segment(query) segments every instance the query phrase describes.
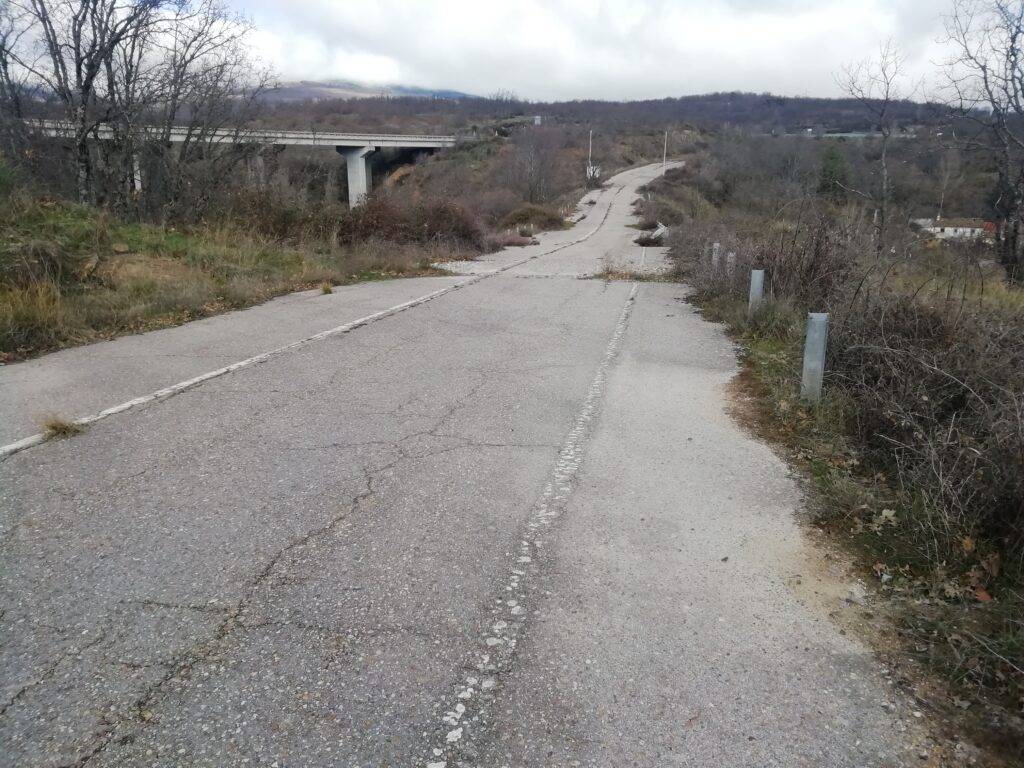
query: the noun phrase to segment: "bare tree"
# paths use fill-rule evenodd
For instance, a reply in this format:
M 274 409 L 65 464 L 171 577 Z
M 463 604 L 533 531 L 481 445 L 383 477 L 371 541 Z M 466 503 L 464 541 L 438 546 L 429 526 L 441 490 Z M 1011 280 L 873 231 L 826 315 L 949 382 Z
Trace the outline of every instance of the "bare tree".
M 26 132 L 23 120 L 23 100 L 29 90 L 26 80 L 26 73 L 17 66 L 14 59 L 25 31 L 9 4 L 5 2 L 0 2 L 0 128 L 3 132 L 7 150 L 13 155 L 18 155 L 23 148 Z
M 980 151 L 993 157 L 998 171 L 994 208 L 998 223 L 998 243 L 1001 262 L 1011 280 L 1024 280 L 1024 262 L 1021 251 L 1021 219 L 1024 214 L 1024 61 L 1022 57 L 1022 40 L 1024 36 L 1024 3 L 1019 0 L 954 0 L 953 10 L 946 20 L 947 37 L 955 53 L 946 63 L 945 73 L 950 105 L 961 122 L 956 134 L 962 146 L 969 151 Z
M 905 88 L 904 58 L 898 47 L 890 40 L 881 46 L 877 57 L 844 67 L 837 80 L 840 87 L 847 93 L 861 103 L 872 116 L 880 135 L 879 184 L 873 197 L 876 206 L 875 223 L 875 240 L 876 256 L 880 256 L 884 245 L 883 241 L 888 217 L 891 188 L 888 161 L 888 153 L 895 128 L 894 117 L 895 106 L 909 98 L 910 94 Z
M 0 108 L 11 123 L 23 126 L 18 76 L 60 103 L 74 162 L 77 194 L 81 201 L 108 204 L 122 211 L 166 212 L 186 192 L 196 204 L 230 181 L 231 167 L 253 149 L 245 133 L 260 104 L 259 97 L 271 78 L 256 66 L 246 44 L 253 26 L 220 0 L 0 0 Z M 154 170 L 154 184 L 148 184 L 144 201 L 140 184 L 143 164 Z
M 178 3 L 150 27 L 145 37 L 125 40 L 109 66 L 111 100 L 118 105 L 117 113 L 123 128 L 120 175 L 115 186 L 137 202 L 143 196 L 150 213 L 167 213 L 168 204 L 182 210 L 183 194 L 206 199 L 230 180 L 233 166 L 253 151 L 244 132 L 261 107 L 259 97 L 271 83 L 271 74 L 256 67 L 245 43 L 253 28 L 248 21 L 231 10 L 223 0 L 199 0 Z M 142 164 L 147 164 L 152 176 L 144 196 L 138 186 Z M 236 139 L 226 142 L 225 133 Z M 171 150 L 172 134 L 176 140 Z
M 963 168 L 959 150 L 955 147 L 945 147 L 939 158 L 937 170 L 939 189 L 937 216 L 940 220 L 944 214 L 947 195 L 952 184 L 960 182 L 963 178 Z
M 519 132 L 512 140 L 509 154 L 506 161 L 505 172 L 507 185 L 521 194 L 524 199 L 531 203 L 544 202 L 552 197 L 556 176 L 559 170 L 557 165 L 559 150 L 565 144 L 566 136 L 562 130 L 551 127 L 530 127 Z
M 76 166 L 77 188 L 80 201 L 87 202 L 93 198 L 93 167 L 89 143 L 98 125 L 111 117 L 112 106 L 101 91 L 101 77 L 116 49 L 130 39 L 142 36 L 154 21 L 160 8 L 169 5 L 172 0 L 13 0 L 10 6 L 20 12 L 26 35 L 31 35 L 41 52 L 36 57 L 15 51 L 11 59 L 38 79 L 43 86 L 60 100 L 71 132 Z

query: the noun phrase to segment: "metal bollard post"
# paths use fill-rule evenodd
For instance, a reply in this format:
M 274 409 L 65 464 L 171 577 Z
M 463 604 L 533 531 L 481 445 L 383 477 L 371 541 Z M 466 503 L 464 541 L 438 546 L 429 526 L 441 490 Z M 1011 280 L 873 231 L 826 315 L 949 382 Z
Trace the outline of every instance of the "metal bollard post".
M 801 391 L 801 396 L 811 402 L 817 402 L 821 399 L 828 329 L 828 313 L 809 313 L 807 322 Z
M 748 317 L 752 317 L 760 307 L 763 301 L 765 270 L 751 270 L 748 310 Z

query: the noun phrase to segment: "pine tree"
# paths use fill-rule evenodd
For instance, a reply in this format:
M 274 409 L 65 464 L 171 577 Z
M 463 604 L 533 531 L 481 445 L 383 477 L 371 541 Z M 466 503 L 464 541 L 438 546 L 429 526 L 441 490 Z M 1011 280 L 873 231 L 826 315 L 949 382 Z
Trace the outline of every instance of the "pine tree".
M 829 144 L 822 155 L 821 175 L 818 190 L 819 195 L 835 205 L 844 205 L 848 198 L 848 165 L 845 157 L 834 144 Z

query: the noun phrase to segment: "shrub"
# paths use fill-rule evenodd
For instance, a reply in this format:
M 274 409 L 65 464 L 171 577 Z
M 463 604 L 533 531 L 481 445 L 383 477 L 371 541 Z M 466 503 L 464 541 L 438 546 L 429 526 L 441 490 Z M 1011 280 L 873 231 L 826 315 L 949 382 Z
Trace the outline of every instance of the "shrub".
M 487 236 L 485 252 L 492 252 L 500 250 L 507 247 L 523 247 L 537 243 L 535 239 L 515 233 L 498 233 Z
M 465 209 L 451 202 L 438 201 L 422 204 L 414 209 L 413 223 L 420 242 L 439 241 L 452 243 L 471 248 L 483 248 L 485 241 L 483 231 L 478 221 Z
M 921 554 L 927 561 L 952 563 L 965 559 L 964 540 L 990 542 L 1019 562 L 1024 553 L 1024 339 L 1024 318 L 977 305 L 967 309 L 958 302 L 935 301 L 898 292 L 883 286 L 859 293 L 859 299 L 838 317 L 831 337 L 830 379 L 852 398 L 851 428 L 871 465 L 890 476 L 916 513 L 911 522 L 919 528 Z
M 0 351 L 11 353 L 21 350 L 52 347 L 60 343 L 65 336 L 65 315 L 61 300 L 59 288 L 53 282 L 42 282 L 37 285 L 0 290 Z
M 46 281 L 59 285 L 70 281 L 82 271 L 85 259 L 82 255 L 68 252 L 60 248 L 58 244 L 48 240 L 34 239 L 22 244 L 10 243 L 0 257 L 0 285 L 8 287 L 27 287 Z
M 565 219 L 559 212 L 543 206 L 532 204 L 525 204 L 508 214 L 501 222 L 502 228 L 513 228 L 523 225 L 531 225 L 540 230 L 563 229 L 566 225 Z

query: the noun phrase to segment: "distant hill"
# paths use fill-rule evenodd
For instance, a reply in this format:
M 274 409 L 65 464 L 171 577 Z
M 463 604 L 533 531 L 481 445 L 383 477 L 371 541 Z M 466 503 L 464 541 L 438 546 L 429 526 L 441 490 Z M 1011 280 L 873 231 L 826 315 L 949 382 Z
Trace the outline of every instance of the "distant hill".
M 833 132 L 870 130 L 874 125 L 871 112 L 856 100 L 847 98 L 784 97 L 771 94 L 731 92 L 627 102 L 609 102 L 586 100 L 533 105 L 537 112 L 570 120 L 583 121 L 600 119 L 626 123 L 639 121 L 649 123 L 685 121 L 701 127 L 714 127 L 730 125 L 766 132 L 781 130 L 792 132 L 818 128 Z M 932 124 L 943 119 L 946 111 L 937 105 L 903 101 L 890 106 L 891 119 L 901 127 Z
M 330 81 L 308 81 L 286 82 L 265 94 L 265 100 L 272 102 L 318 101 L 337 99 L 349 99 L 391 97 L 410 97 L 432 99 L 456 99 L 473 98 L 468 94 L 452 90 L 440 89 L 436 90 L 411 86 L 395 85 L 371 85 L 345 80 L 334 80 Z
M 452 90 L 436 90 L 398 85 L 374 86 L 336 79 L 328 82 L 304 81 L 285 84 L 265 96 L 272 109 L 274 123 L 304 125 L 308 123 L 373 127 L 378 124 L 391 130 L 405 121 L 418 130 L 453 130 L 491 119 L 538 115 L 561 122 L 652 127 L 684 123 L 705 129 L 730 125 L 761 133 L 820 131 L 835 133 L 870 131 L 876 127 L 870 109 L 850 98 L 783 97 L 767 93 L 714 93 L 671 98 L 624 101 L 579 100 L 554 102 L 535 102 L 479 97 Z M 890 106 L 890 117 L 902 129 L 942 124 L 948 113 L 938 105 L 904 101 Z

